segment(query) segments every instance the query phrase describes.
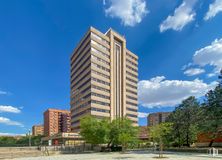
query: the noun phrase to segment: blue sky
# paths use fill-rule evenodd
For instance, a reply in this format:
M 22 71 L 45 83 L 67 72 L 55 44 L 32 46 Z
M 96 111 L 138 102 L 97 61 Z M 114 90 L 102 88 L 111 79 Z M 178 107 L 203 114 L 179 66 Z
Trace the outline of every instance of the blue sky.
M 197 0 L 120 0 L 88 0 L 76 1 L 68 0 L 64 1 L 58 0 L 24 0 L 20 1 L 12 0 L 2 0 L 0 3 L 0 34 L 0 134 L 20 134 L 27 133 L 28 129 L 34 124 L 39 124 L 43 123 L 43 117 L 42 113 L 48 108 L 54 108 L 69 109 L 69 58 L 74 48 L 87 30 L 91 25 L 105 33 L 111 27 L 123 35 L 127 40 L 127 47 L 139 56 L 139 108 L 140 115 L 139 125 L 146 125 L 146 118 L 143 117 L 149 113 L 159 111 L 171 111 L 183 99 L 191 95 L 199 97 L 203 96 L 207 91 L 215 86 L 218 72 L 222 64 L 222 0 L 211 0 L 207 1 Z

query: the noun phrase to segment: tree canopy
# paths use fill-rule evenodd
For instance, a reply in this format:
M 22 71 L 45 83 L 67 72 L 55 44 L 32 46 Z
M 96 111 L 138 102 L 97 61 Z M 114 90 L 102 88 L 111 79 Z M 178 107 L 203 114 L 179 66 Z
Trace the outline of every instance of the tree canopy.
M 173 143 L 178 146 L 180 146 L 184 145 L 189 146 L 193 143 L 194 143 L 197 137 L 198 129 L 198 124 L 200 107 L 199 104 L 195 98 L 196 97 L 191 96 L 183 101 L 182 102 L 179 106 L 175 108 L 175 109 L 171 114 L 167 120 L 173 124 L 173 130 L 172 134 L 174 141 Z
M 164 146 L 170 143 L 169 140 L 171 138 L 169 138 L 173 128 L 172 127 L 172 123 L 160 123 L 160 124 L 153 126 L 149 128 L 150 133 L 150 137 L 153 141 L 154 142 L 158 143 L 160 147 L 159 152 L 160 150 L 159 154 L 159 157 L 163 157 L 162 153 L 163 149 Z
M 128 144 L 133 141 L 136 140 L 137 136 L 137 128 L 133 126 L 131 120 L 130 120 L 126 118 L 122 118 L 113 120 L 112 122 L 107 119 L 98 119 L 92 116 L 88 116 L 81 119 L 80 123 L 81 127 L 80 132 L 81 136 L 86 140 L 86 142 L 93 144 L 103 144 L 107 143 L 108 147 L 121 145 L 123 149 L 127 148 Z
M 206 94 L 206 98 L 204 103 L 202 105 L 202 111 L 201 113 L 202 117 L 200 123 L 200 131 L 208 134 L 212 140 L 209 145 L 210 146 L 212 146 L 213 143 L 215 138 L 222 134 L 222 69 L 221 72 L 219 76 L 219 83 L 216 87 L 215 89 L 211 90 Z

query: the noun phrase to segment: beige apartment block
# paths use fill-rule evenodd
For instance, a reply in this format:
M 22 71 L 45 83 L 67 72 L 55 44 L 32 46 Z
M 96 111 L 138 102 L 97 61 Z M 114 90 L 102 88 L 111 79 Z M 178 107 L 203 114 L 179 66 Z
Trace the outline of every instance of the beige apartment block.
M 33 126 L 32 127 L 32 134 L 33 136 L 44 135 L 44 126 L 42 125 L 35 125 Z
M 138 125 L 138 102 L 137 93 L 138 71 L 138 57 L 126 48 L 126 39 L 121 35 L 112 29 L 109 29 L 105 34 L 92 27 L 90 28 L 75 49 L 71 57 L 71 99 L 70 103 L 71 107 L 71 126 L 73 131 L 79 131 L 80 127 L 80 119 L 86 115 L 92 115 L 98 118 L 108 118 L 111 120 L 122 117 L 127 117 L 132 121 L 134 125 Z
M 161 123 L 166 121 L 166 120 L 171 113 L 172 112 L 155 112 L 157 113 L 152 113 L 148 115 L 147 119 L 148 123 L 148 126 L 153 126 Z

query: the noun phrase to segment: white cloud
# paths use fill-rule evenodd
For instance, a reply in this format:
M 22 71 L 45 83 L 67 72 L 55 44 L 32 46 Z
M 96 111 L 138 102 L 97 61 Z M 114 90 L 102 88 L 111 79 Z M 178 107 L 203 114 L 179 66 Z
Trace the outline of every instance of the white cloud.
M 214 71 L 213 72 L 214 74 L 218 74 L 222 67 L 222 39 L 217 39 L 211 43 L 212 44 L 201 49 L 196 51 L 193 57 L 193 63 L 202 67 L 209 65 L 214 67 Z M 210 75 L 212 75 L 211 73 Z
M 110 0 L 107 2 L 110 2 L 110 6 L 107 8 L 105 10 L 106 15 L 111 17 L 114 18 L 119 18 L 123 24 L 123 25 L 128 26 L 134 26 L 139 23 L 141 22 L 144 17 L 148 12 L 147 8 L 146 7 L 146 1 L 144 0 Z M 103 0 L 103 4 L 106 4 L 105 0 L 104 2 Z
M 4 91 L 0 91 L 0 95 L 4 95 L 8 94 L 8 93 Z
M 13 133 L 6 133 L 0 132 L 0 136 L 25 136 L 25 134 L 21 134 Z
M 141 118 L 147 118 L 147 117 L 149 114 L 150 113 L 138 112 L 138 117 Z
M 214 73 L 210 73 L 206 75 L 208 76 L 206 77 L 210 78 L 216 76 L 216 74 Z
M 188 63 L 188 64 L 183 66 L 181 69 L 184 70 L 194 65 L 192 63 Z
M 8 106 L 0 105 L 0 113 L 4 112 L 15 113 L 21 113 L 21 110 L 17 108 L 12 106 Z
M 186 69 L 188 70 L 184 71 L 184 74 L 188 76 L 192 76 L 201 74 L 205 72 L 205 70 L 200 68 L 189 68 L 191 69 Z
M 160 26 L 160 32 L 163 32 L 169 29 L 171 29 L 177 31 L 181 31 L 185 25 L 186 26 L 189 23 L 193 21 L 195 18 L 196 14 L 194 10 L 193 9 L 194 5 L 196 4 L 197 0 L 184 0 L 181 5 L 177 8 L 175 10 L 173 15 L 169 15 L 162 23 Z
M 9 118 L 4 117 L 0 117 L 0 124 L 10 125 L 15 126 L 17 126 L 24 127 L 22 123 L 15 121 L 10 120 Z
M 180 103 L 181 103 L 181 101 L 190 96 L 194 96 L 199 97 L 203 96 L 206 92 L 216 86 L 216 82 L 212 82 L 211 84 L 207 84 L 202 81 L 203 80 L 196 79 L 192 81 L 174 80 L 166 80 L 164 76 L 158 76 L 160 77 L 155 77 L 149 80 L 143 80 L 138 83 L 138 88 L 139 102 L 142 106 L 151 108 L 154 107 L 174 106 Z
M 222 12 L 222 0 L 215 0 L 214 3 L 210 4 L 209 9 L 204 18 L 204 20 L 208 20 L 214 17 L 220 12 Z

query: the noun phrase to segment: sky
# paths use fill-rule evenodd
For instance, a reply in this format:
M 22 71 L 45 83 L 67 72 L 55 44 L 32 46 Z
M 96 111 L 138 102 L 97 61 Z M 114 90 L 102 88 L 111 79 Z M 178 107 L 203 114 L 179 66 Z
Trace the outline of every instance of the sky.
M 183 100 L 189 96 L 203 97 L 206 92 L 214 87 L 217 83 L 217 76 L 222 65 L 222 0 L 112 0 L 84 0 L 78 1 L 68 0 L 64 1 L 60 0 L 2 0 L 0 3 L 0 135 L 14 135 L 25 134 L 35 124 L 43 124 L 43 112 L 48 108 L 52 108 L 69 109 L 70 84 L 69 75 L 70 68 L 69 59 L 75 47 L 88 29 L 92 26 L 105 33 L 110 27 L 124 35 L 127 41 L 127 48 L 139 56 L 139 80 L 138 84 L 139 114 L 139 125 L 146 125 L 147 121 L 146 117 L 150 113 L 161 111 L 172 111 Z

